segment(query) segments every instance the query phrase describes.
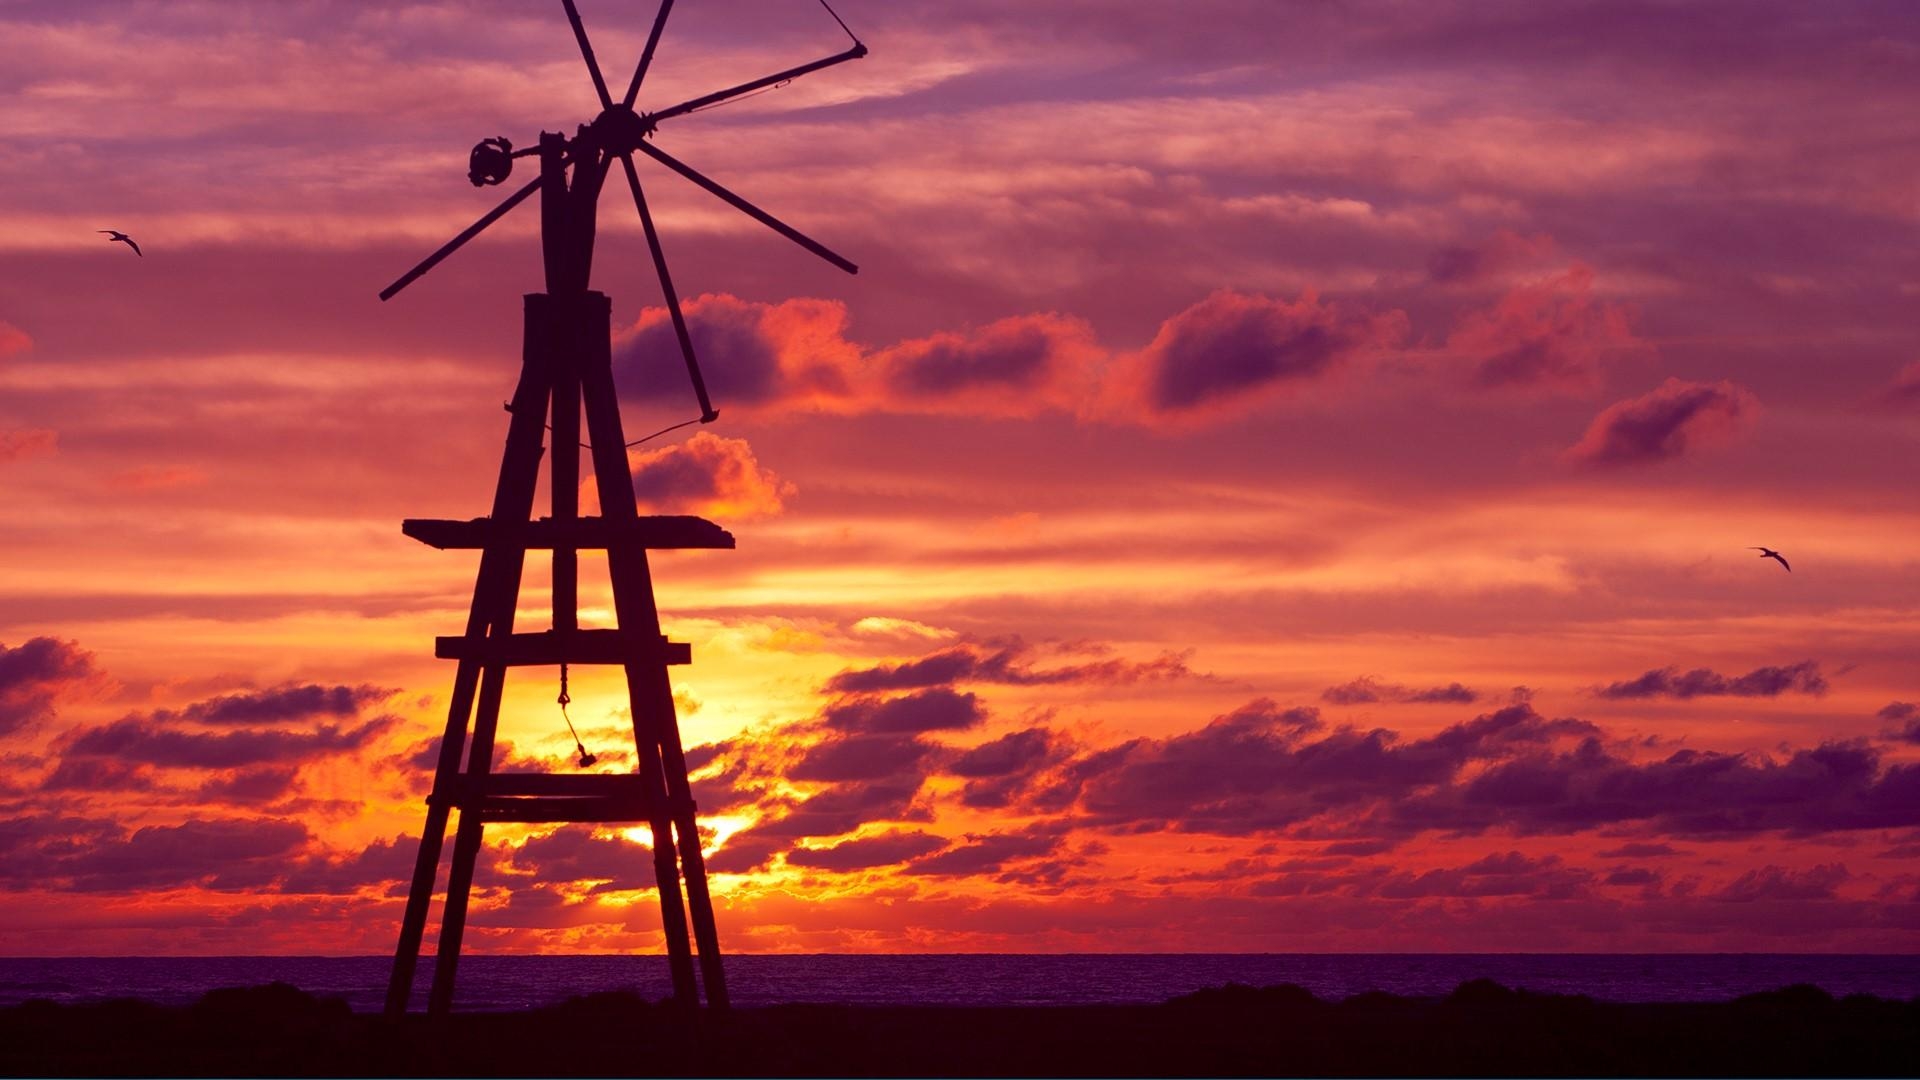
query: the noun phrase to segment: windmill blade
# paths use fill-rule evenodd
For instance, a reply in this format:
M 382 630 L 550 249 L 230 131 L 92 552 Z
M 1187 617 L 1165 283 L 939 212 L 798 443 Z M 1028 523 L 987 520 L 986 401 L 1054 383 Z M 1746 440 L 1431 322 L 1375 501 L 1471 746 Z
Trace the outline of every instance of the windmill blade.
M 596 60 L 582 22 L 573 0 L 562 0 L 564 7 L 603 108 L 611 109 L 612 105 L 611 98 Z
M 378 297 L 385 302 L 413 281 L 421 276 L 535 192 L 543 182 L 541 178 L 536 178 L 381 292 Z
M 707 95 L 649 114 L 655 122 L 692 112 L 759 89 L 796 78 L 827 67 L 866 56 L 868 52 L 864 44 L 857 42 L 844 52 Z
M 661 284 L 670 315 L 702 413 L 701 423 L 711 423 L 718 415 L 711 405 L 677 295 L 671 280 L 667 264 L 630 154 L 622 154 L 621 158 L 634 200 Z
M 623 102 L 628 108 L 632 107 L 645 75 L 649 68 L 666 21 L 674 0 L 663 0 L 633 76 Z
M 850 274 L 857 274 L 858 266 L 782 222 L 644 140 L 638 144 L 637 149 L 649 155 L 708 191 L 827 261 Z

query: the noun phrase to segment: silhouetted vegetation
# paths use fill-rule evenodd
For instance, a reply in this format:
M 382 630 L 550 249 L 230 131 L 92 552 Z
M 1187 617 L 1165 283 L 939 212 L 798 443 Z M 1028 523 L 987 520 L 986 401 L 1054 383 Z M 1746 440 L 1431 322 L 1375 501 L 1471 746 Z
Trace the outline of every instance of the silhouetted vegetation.
M 902 1007 L 791 1005 L 691 1013 L 629 993 L 598 993 L 539 1010 L 386 1020 L 281 984 L 214 991 L 189 1008 L 165 1008 L 130 1000 L 72 1007 L 36 1001 L 0 1011 L 0 1073 L 15 1075 L 644 1076 L 648 1075 L 1049 1076 L 1317 1075 L 1908 1076 L 1920 1074 L 1920 1004 L 1853 995 L 1839 1000 L 1813 986 L 1794 986 L 1714 1004 L 1621 1004 L 1517 990 L 1483 979 L 1463 984 L 1445 999 L 1407 998 L 1375 992 L 1327 1003 L 1298 987 L 1225 985 L 1156 1005 L 1048 1007 Z

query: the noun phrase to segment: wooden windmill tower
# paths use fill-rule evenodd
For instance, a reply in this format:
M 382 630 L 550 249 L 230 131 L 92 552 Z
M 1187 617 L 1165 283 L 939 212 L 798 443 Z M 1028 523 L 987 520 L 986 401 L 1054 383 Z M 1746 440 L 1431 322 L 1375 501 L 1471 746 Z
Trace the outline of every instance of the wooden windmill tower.
M 436 656 L 459 661 L 386 1004 L 389 1016 L 408 1008 L 449 817 L 459 811 L 428 1011 L 449 1010 L 470 891 L 484 826 L 493 822 L 645 823 L 651 828 L 654 868 L 676 1001 L 725 1008 L 728 997 L 667 668 L 690 662 L 690 647 L 663 637 L 652 587 L 648 549 L 734 547 L 732 535 L 699 517 L 640 517 L 631 483 L 611 365 L 610 300 L 589 288 L 598 195 L 616 159 L 624 169 L 705 424 L 715 417 L 632 157 L 643 153 L 851 274 L 857 267 L 649 143 L 660 123 L 867 54 L 858 38 L 843 52 L 651 113 L 633 108 L 673 3 L 663 0 L 624 99 L 616 103 L 608 91 L 573 0 L 562 1 L 603 109 L 572 137 L 543 131 L 535 148 L 515 151 L 506 139 L 489 139 L 473 148 L 469 177 L 476 186 L 504 182 L 516 157 L 538 155 L 541 175 L 380 293 L 385 301 L 537 191 L 540 195 L 546 292 L 525 296 L 523 364 L 512 402 L 505 450 L 490 516 L 468 520 L 408 520 L 402 531 L 436 548 L 479 549 L 480 564 L 465 634 L 437 639 Z M 569 664 L 617 665 L 625 669 L 637 755 L 636 771 L 623 774 L 494 773 L 491 768 L 506 672 L 515 667 L 559 667 L 562 708 Z M 578 551 L 606 551 L 618 627 L 583 630 L 578 623 Z M 527 551 L 552 551 L 552 628 L 537 632 L 516 632 L 514 615 Z M 579 515 L 580 448 L 589 449 L 601 515 Z M 532 519 L 536 486 L 549 430 L 551 515 Z M 593 761 L 575 737 L 583 767 Z

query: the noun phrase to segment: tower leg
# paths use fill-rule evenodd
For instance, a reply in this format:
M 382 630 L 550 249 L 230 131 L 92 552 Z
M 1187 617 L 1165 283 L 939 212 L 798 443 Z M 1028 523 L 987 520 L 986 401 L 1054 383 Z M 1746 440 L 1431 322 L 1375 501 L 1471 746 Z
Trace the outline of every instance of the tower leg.
M 428 1011 L 430 1015 L 445 1015 L 451 1008 L 455 978 L 474 869 L 482 838 L 482 824 L 477 814 L 471 811 L 463 811 L 457 829 L 442 928 L 438 941 L 433 982 L 430 990 Z
M 482 837 L 482 823 L 476 808 L 463 806 L 459 817 L 442 926 L 437 947 L 434 979 L 429 996 L 429 1014 L 443 1014 L 450 1009 L 474 870 Z M 474 719 L 472 747 L 464 777 L 484 778 L 490 770 L 505 675 L 505 666 L 488 666 L 483 669 L 477 712 Z M 502 632 L 511 632 L 510 624 Z
M 430 803 L 405 912 L 385 1006 L 385 1013 L 390 1019 L 405 1014 L 409 1004 L 429 907 L 448 820 L 448 810 L 444 804 Z
M 711 908 L 687 784 L 665 667 L 627 668 L 630 705 L 644 773 L 649 774 L 648 788 L 661 796 L 652 826 L 656 872 L 676 995 L 690 1003 L 697 1001 L 690 944 L 687 939 L 687 910 L 682 905 L 680 879 L 683 872 L 709 1005 L 725 1005 L 726 999 Z M 638 511 L 626 458 L 624 433 L 611 371 L 610 338 L 610 304 L 603 294 L 587 293 L 576 319 L 576 356 L 601 514 L 608 519 L 637 519 Z M 645 550 L 616 547 L 608 551 L 609 571 L 619 626 L 632 632 L 659 636 L 660 627 Z
M 467 660 L 458 669 L 421 843 L 403 920 L 386 1002 L 387 1016 L 403 1015 L 409 1004 L 451 806 L 459 791 L 461 759 L 481 668 L 478 662 Z M 526 297 L 523 342 L 523 364 L 510 409 L 512 414 L 493 504 L 494 519 L 525 520 L 531 513 L 542 458 L 546 408 L 552 389 L 548 368 L 553 334 L 545 296 L 537 294 Z M 483 635 L 490 629 L 510 633 L 524 564 L 524 549 L 500 547 L 483 550 L 466 635 Z M 445 993 L 450 1001 L 452 964 L 440 960 L 448 951 L 458 954 L 458 932 L 450 947 L 443 930 L 436 959 L 436 994 L 442 981 L 438 973 L 445 966 Z M 457 894 L 463 926 L 467 891 L 471 878 L 471 858 L 466 879 L 456 890 L 450 880 L 449 910 Z M 487 725 L 485 753 L 475 752 L 484 765 L 491 762 L 492 724 Z M 493 680 L 493 716 L 497 720 L 500 672 Z M 456 870 L 461 841 L 456 837 Z M 476 818 L 474 845 L 477 854 L 478 836 Z M 482 690 L 483 711 L 489 695 Z M 463 836 L 466 824 L 464 812 L 460 826 Z

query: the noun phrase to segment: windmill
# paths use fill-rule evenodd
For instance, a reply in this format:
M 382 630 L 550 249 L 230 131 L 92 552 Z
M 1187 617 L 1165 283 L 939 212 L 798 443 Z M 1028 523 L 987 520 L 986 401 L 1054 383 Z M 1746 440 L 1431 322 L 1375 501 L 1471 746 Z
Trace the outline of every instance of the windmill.
M 733 537 L 709 521 L 685 516 L 640 516 L 627 468 L 625 439 L 611 369 L 610 300 L 589 288 L 598 196 L 616 160 L 626 176 L 704 423 L 716 419 L 634 161 L 642 153 L 846 272 L 858 271 L 851 263 L 650 143 L 663 123 L 867 54 L 866 49 L 824 1 L 820 2 L 854 44 L 840 53 L 648 113 L 634 107 L 674 1 L 663 0 L 623 100 L 611 97 L 573 0 L 561 0 L 603 110 L 572 137 L 543 131 L 533 148 L 515 150 L 504 136 L 481 141 L 469 155 L 469 178 L 477 187 L 504 183 L 518 157 L 538 156 L 540 175 L 379 293 L 388 300 L 538 191 L 546 292 L 524 296 L 523 366 L 511 404 L 506 447 L 490 516 L 468 521 L 409 519 L 402 532 L 439 549 L 479 549 L 481 558 L 466 632 L 436 640 L 436 656 L 459 661 L 386 1003 L 389 1016 L 407 1011 L 450 815 L 459 812 L 428 1007 L 431 1014 L 448 1012 L 483 826 L 496 822 L 646 823 L 651 829 L 654 867 L 675 1001 L 724 1009 L 728 996 L 667 667 L 690 662 L 690 648 L 662 636 L 647 555 L 649 549 L 734 547 Z M 637 767 L 630 773 L 494 773 L 492 760 L 506 672 L 511 667 L 559 667 L 563 719 L 568 666 L 606 663 L 624 668 L 634 728 Z M 520 582 L 528 550 L 552 551 L 552 629 L 532 634 L 513 629 Z M 578 617 L 578 553 L 606 551 L 618 628 L 581 629 Z M 591 452 L 600 516 L 579 515 L 580 453 Z M 551 516 L 532 519 L 534 495 L 549 430 Z M 582 768 L 595 761 L 575 736 Z

